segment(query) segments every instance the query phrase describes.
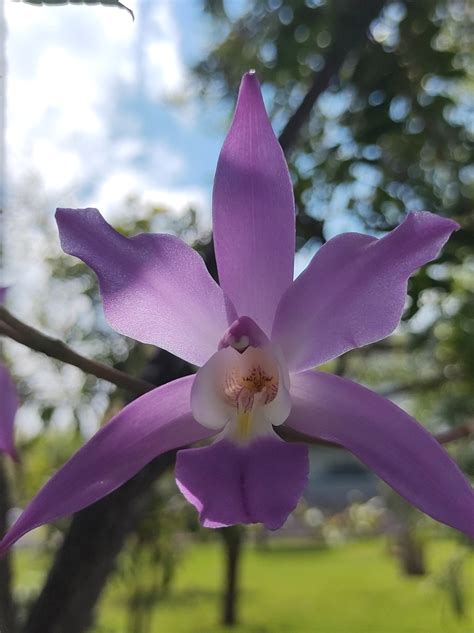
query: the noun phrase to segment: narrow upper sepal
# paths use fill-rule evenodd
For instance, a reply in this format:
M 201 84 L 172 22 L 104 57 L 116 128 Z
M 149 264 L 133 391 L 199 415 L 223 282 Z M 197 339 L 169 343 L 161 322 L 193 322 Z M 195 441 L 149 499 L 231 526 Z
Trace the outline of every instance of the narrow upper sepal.
M 290 371 L 297 372 L 319 365 L 350 350 L 379 340 L 391 334 L 400 321 L 405 304 L 408 277 L 419 267 L 436 258 L 452 232 L 459 227 L 454 221 L 425 212 L 411 213 L 401 225 L 380 239 L 357 233 L 346 233 L 329 240 L 315 255 L 306 269 L 287 290 L 278 307 L 273 328 L 272 339 L 281 345 Z
M 236 307 L 238 315 L 251 317 L 269 335 L 277 303 L 285 290 L 292 281 L 295 238 L 295 213 L 291 180 L 282 150 L 275 136 L 266 112 L 258 81 L 254 73 L 247 73 L 242 80 L 234 118 L 220 155 L 216 172 L 213 195 L 213 218 L 215 250 L 221 286 Z
M 174 236 L 162 234 L 141 234 L 129 239 L 114 230 L 96 209 L 58 209 L 56 215 L 63 250 L 81 259 L 91 267 L 98 276 L 106 316 L 112 327 L 121 333 L 140 341 L 157 345 L 194 364 L 201 365 L 216 351 L 221 337 L 235 317 L 235 312 L 219 287 L 210 276 L 201 257 L 190 247 Z

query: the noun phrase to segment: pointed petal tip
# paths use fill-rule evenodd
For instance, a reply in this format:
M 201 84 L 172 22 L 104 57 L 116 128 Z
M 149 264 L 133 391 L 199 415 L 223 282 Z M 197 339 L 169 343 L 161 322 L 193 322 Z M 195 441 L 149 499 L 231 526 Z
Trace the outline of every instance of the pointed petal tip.
M 58 226 L 59 228 L 60 223 L 66 219 L 71 214 L 73 210 L 68 208 L 56 208 L 55 215 L 55 219 Z
M 247 102 L 250 102 L 254 100 L 258 100 L 259 105 L 264 106 L 260 83 L 255 69 L 251 69 L 243 75 L 242 78 L 239 90 L 239 95 L 237 103 L 237 109 Z
M 10 550 L 19 539 L 25 534 L 23 533 L 19 536 L 11 536 L 8 530 L 3 536 L 3 537 L 0 541 L 0 560 L 7 556 Z
M 245 72 L 243 76 L 242 75 L 241 85 L 248 84 L 253 84 L 259 86 L 259 82 L 257 74 L 255 69 L 252 68 Z
M 73 209 L 67 208 L 58 207 L 55 212 L 55 216 L 56 220 L 59 220 L 65 217 L 71 213 L 69 212 L 73 211 Z
M 452 233 L 460 229 L 461 227 L 455 220 L 426 211 L 415 211 L 408 214 L 406 221 L 413 226 L 414 229 L 424 230 L 429 229 L 434 232 L 447 237 Z
M 62 249 L 68 254 L 75 255 L 75 253 L 70 251 L 72 244 L 70 238 L 74 232 L 78 230 L 83 225 L 85 221 L 94 221 L 98 224 L 107 224 L 105 220 L 97 209 L 93 208 L 60 208 L 56 208 L 55 217 L 59 233 L 59 236 Z
M 100 215 L 98 209 L 90 207 L 84 208 L 67 208 L 60 207 L 56 208 L 55 217 L 58 222 L 62 221 L 70 217 L 76 216 L 95 215 Z

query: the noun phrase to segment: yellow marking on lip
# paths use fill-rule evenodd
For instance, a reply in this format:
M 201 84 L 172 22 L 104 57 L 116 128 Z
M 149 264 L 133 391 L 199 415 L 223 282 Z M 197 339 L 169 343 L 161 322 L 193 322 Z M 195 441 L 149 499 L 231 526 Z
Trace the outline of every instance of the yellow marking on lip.
M 248 410 L 238 414 L 237 419 L 237 433 L 241 439 L 248 439 L 251 433 L 252 417 L 252 410 Z

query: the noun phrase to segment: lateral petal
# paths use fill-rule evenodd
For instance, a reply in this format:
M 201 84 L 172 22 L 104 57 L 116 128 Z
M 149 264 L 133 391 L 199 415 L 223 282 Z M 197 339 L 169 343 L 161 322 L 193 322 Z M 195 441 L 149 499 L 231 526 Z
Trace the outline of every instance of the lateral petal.
M 96 433 L 39 491 L 0 543 L 0 553 L 4 552 L 24 534 L 39 526 L 75 512 L 97 501 L 110 493 L 129 479 L 156 456 L 165 452 L 208 437 L 212 432 L 195 422 L 190 413 L 190 392 L 194 377 L 190 376 L 169 383 L 150 392 L 132 402 Z
M 351 381 L 322 372 L 306 372 L 292 376 L 292 391 L 293 407 L 286 425 L 304 434 L 339 444 L 349 450 L 410 503 L 435 519 L 465 533 L 474 538 L 474 492 L 470 484 L 454 461 L 425 428 L 390 401 Z
M 115 231 L 96 209 L 58 209 L 56 215 L 63 251 L 81 259 L 92 268 L 98 277 L 106 316 L 111 326 L 119 332 L 137 340 L 159 346 L 196 365 L 201 365 L 217 350 L 220 339 L 235 317 L 235 312 L 219 287 L 210 276 L 201 257 L 190 247 L 174 236 L 163 234 L 141 234 L 129 239 Z
M 425 212 L 411 213 L 402 224 L 381 239 L 355 233 L 342 234 L 328 241 L 315 255 L 307 268 L 286 291 L 278 307 L 271 339 L 281 344 L 290 372 L 303 371 L 336 357 L 351 349 L 371 343 L 386 337 L 396 328 L 402 315 L 406 296 L 408 278 L 418 268 L 436 257 L 451 234 L 458 226 L 454 221 Z

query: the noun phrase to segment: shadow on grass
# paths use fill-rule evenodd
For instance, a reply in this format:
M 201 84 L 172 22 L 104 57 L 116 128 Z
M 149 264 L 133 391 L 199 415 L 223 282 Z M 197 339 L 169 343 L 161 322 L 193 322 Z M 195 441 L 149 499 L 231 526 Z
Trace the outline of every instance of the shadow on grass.
M 221 593 L 218 591 L 196 588 L 190 588 L 182 590 L 175 589 L 161 599 L 162 603 L 169 607 L 174 607 L 176 606 L 180 608 L 187 607 L 191 607 L 195 605 L 199 605 L 203 600 L 214 601 L 218 601 L 221 597 Z
M 301 556 L 314 555 L 321 556 L 333 553 L 333 549 L 324 544 L 319 544 L 294 541 L 294 542 L 273 543 L 264 548 L 255 548 L 254 553 L 258 556 L 264 556 L 269 555 L 274 556 L 291 554 L 292 555 Z

